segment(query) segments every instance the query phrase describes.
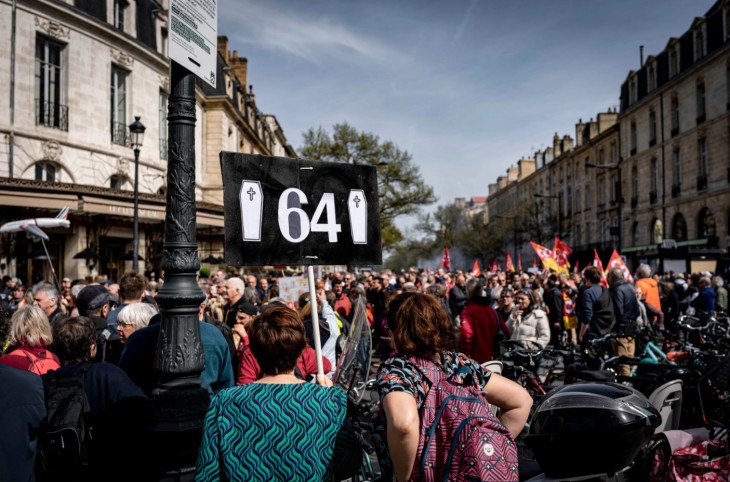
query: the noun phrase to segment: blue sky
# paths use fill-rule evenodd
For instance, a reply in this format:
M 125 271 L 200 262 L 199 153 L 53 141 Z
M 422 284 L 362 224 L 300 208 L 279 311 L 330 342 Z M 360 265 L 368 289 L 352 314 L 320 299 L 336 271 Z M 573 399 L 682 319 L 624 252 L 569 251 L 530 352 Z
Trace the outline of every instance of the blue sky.
M 455 197 L 487 196 L 489 184 L 519 160 L 552 143 L 553 133 L 575 135 L 575 124 L 619 104 L 620 86 L 630 70 L 639 68 L 639 46 L 644 44 L 644 58 L 663 50 L 670 37 L 684 34 L 695 17 L 703 15 L 716 0 L 400 0 L 219 0 L 219 34 L 229 37 L 229 48 L 248 58 L 248 83 L 253 85 L 259 110 L 277 116 L 292 147 L 301 147 L 303 131 L 321 126 L 330 131 L 333 125 L 345 121 L 361 131 L 373 133 L 409 152 L 440 200 L 434 206 L 451 203 Z M 406 218 L 398 224 L 408 230 L 414 220 Z

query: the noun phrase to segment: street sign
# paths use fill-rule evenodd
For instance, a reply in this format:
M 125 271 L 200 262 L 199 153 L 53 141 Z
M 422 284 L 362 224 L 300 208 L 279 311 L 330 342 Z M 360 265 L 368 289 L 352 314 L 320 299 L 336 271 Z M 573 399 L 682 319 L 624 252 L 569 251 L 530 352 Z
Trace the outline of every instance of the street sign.
M 186 68 L 212 86 L 216 88 L 217 30 L 217 0 L 171 0 L 170 8 L 169 53 L 170 58 Z
M 358 265 L 382 264 L 382 257 L 378 203 L 377 176 L 375 167 L 225 152 L 221 152 L 221 164 L 224 192 L 225 257 L 226 264 L 234 266 L 257 266 L 281 264 L 314 266 L 331 264 Z

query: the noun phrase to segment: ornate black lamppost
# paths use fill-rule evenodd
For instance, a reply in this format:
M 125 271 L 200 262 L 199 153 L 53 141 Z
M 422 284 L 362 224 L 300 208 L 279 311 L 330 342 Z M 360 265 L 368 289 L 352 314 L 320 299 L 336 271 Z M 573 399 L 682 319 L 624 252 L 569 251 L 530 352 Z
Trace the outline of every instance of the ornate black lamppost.
M 138 272 L 139 233 L 138 196 L 138 182 L 139 160 L 140 149 L 143 143 L 144 133 L 146 129 L 144 125 L 140 122 L 140 116 L 135 116 L 135 121 L 129 126 L 131 145 L 134 151 L 135 166 L 134 175 L 134 203 L 133 222 L 134 226 L 133 231 L 133 254 L 132 267 L 133 271 Z

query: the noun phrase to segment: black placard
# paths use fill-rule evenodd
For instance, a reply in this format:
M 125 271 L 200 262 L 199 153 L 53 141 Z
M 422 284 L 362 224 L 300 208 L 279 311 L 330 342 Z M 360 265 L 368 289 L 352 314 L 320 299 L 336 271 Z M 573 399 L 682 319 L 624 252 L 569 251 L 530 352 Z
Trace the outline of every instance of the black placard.
M 375 167 L 225 152 L 220 153 L 224 192 L 225 264 L 236 266 L 346 264 L 353 265 L 382 264 L 382 257 L 377 182 L 377 173 Z

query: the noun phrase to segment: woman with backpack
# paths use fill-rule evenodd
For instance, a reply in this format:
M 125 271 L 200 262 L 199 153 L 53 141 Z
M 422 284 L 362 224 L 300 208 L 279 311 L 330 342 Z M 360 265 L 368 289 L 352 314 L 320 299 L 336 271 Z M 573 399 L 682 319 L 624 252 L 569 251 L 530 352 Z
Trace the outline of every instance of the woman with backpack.
M 9 341 L 9 345 L 4 355 L 0 357 L 0 363 L 25 370 L 31 371 L 39 375 L 44 375 L 47 371 L 61 368 L 59 357 L 48 349 L 53 340 L 50 324 L 44 311 L 37 306 L 26 306 L 19 309 L 12 315 Z
M 518 481 L 518 461 L 514 440 L 525 425 L 533 400 L 520 385 L 486 369 L 465 355 L 455 351 L 455 337 L 452 323 L 438 301 L 431 295 L 408 291 L 394 298 L 388 306 L 388 321 L 397 355 L 380 364 L 376 384 L 382 402 L 374 421 L 374 438 L 380 451 L 381 466 L 386 477 L 393 473 L 398 481 L 415 480 L 451 480 Z M 500 408 L 496 417 L 490 412 L 489 403 Z

